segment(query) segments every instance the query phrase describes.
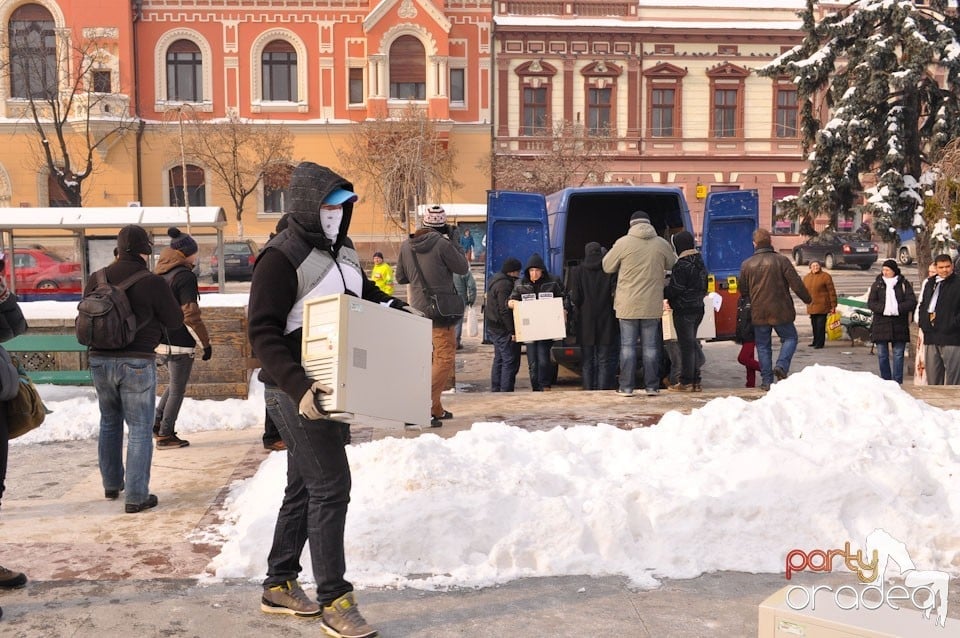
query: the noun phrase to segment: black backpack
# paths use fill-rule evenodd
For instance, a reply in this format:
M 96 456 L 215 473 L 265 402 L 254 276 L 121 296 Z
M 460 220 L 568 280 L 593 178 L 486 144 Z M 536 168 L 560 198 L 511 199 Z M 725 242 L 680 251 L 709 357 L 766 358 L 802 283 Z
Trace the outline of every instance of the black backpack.
M 135 283 L 151 274 L 150 270 L 141 270 L 131 275 L 117 285 L 110 284 L 106 279 L 105 268 L 94 272 L 95 287 L 78 303 L 78 315 L 76 321 L 76 335 L 79 343 L 96 350 L 119 350 L 131 345 L 137 330 L 136 318 L 125 291 Z

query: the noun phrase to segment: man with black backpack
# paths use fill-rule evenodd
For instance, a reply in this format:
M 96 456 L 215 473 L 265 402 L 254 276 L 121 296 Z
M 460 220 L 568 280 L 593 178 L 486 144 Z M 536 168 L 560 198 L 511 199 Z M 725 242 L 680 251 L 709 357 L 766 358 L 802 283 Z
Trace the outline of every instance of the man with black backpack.
M 155 349 L 160 342 L 163 329 L 170 332 L 183 327 L 183 313 L 166 280 L 148 270 L 146 261 L 152 253 L 153 247 L 147 232 L 136 224 L 122 227 L 117 239 L 117 259 L 109 266 L 91 275 L 86 284 L 77 322 L 78 339 L 89 346 L 89 362 L 101 414 L 98 451 L 99 465 L 106 499 L 116 499 L 126 489 L 125 513 L 136 513 L 158 505 L 158 498 L 148 491 L 153 450 L 152 437 L 156 397 L 156 378 Z M 103 326 L 118 324 L 134 328 L 131 335 L 118 342 L 103 334 Z M 125 420 L 129 429 L 126 472 L 123 463 L 123 426 Z M 94 315 L 90 306 L 102 308 L 101 315 Z

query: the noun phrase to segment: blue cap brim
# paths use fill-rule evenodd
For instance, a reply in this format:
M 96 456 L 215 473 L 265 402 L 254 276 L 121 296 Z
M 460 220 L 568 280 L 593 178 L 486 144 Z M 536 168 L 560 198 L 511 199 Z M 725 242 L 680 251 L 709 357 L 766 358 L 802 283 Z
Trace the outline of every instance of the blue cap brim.
M 354 202 L 359 198 L 354 192 L 339 188 L 332 191 L 322 202 L 324 204 L 333 205 L 337 205 L 349 202 Z

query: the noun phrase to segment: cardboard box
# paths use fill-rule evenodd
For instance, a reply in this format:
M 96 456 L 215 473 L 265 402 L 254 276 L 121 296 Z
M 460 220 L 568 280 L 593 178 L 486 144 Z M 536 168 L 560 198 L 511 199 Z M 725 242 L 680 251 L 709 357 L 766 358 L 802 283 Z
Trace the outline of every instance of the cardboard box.
M 323 407 L 341 420 L 351 420 L 356 415 L 421 425 L 429 425 L 431 400 L 432 322 L 428 319 L 352 296 L 338 294 L 308 300 L 304 305 L 302 349 L 302 364 L 310 377 L 333 388 L 333 394 L 323 396 Z
M 837 592 L 839 585 L 833 586 L 831 590 L 818 590 L 814 606 L 807 603 L 808 598 L 800 591 L 789 592 L 795 586 L 791 585 L 781 589 L 763 601 L 759 607 L 758 638 L 912 638 L 944 638 L 949 635 L 954 635 L 949 626 L 957 620 L 948 618 L 944 628 L 935 625 L 935 614 L 929 619 L 925 619 L 921 611 L 910 607 L 909 601 L 899 601 L 900 610 L 896 610 L 878 600 L 867 599 L 870 607 L 880 605 L 877 609 L 858 608 L 858 599 L 844 591 Z M 786 604 L 788 592 L 793 606 Z M 853 586 L 853 590 L 859 590 L 860 586 Z M 809 585 L 803 588 L 810 591 Z
M 562 298 L 546 298 L 518 302 L 513 309 L 516 338 L 517 342 L 528 342 L 551 339 L 563 339 L 566 335 L 566 330 Z

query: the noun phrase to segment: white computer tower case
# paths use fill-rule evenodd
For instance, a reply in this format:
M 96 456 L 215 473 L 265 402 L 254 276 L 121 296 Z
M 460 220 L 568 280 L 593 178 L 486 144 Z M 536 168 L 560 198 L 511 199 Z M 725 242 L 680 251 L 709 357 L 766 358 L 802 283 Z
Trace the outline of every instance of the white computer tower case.
M 333 394 L 322 397 L 324 408 L 341 419 L 350 420 L 357 415 L 426 426 L 430 420 L 430 396 L 432 345 L 432 322 L 428 319 L 352 296 L 337 294 L 309 300 L 304 304 L 302 351 L 302 365 L 310 377 L 333 388 Z
M 562 298 L 542 298 L 520 301 L 513 307 L 516 342 L 528 342 L 551 339 L 563 339 L 566 335 L 566 331 L 563 304 Z

